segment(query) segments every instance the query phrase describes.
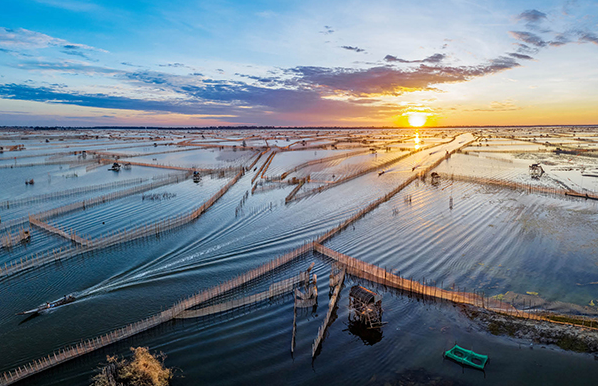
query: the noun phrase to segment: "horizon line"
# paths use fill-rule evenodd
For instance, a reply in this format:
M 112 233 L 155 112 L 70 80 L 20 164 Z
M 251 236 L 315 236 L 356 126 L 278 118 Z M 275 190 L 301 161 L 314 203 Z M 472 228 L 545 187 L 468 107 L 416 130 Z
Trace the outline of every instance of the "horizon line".
M 56 125 L 40 126 L 0 126 L 0 130 L 9 129 L 49 130 L 66 129 L 143 129 L 165 129 L 174 130 L 178 129 L 182 130 L 195 129 L 292 129 L 417 129 L 442 129 L 465 128 L 526 128 L 541 127 L 545 128 L 550 127 L 582 127 L 586 128 L 591 127 L 598 127 L 598 124 L 558 124 L 550 125 L 545 124 L 541 125 L 458 125 L 436 126 L 423 126 L 419 127 L 407 126 L 275 126 L 253 125 L 233 125 L 211 126 L 166 126 L 120 125 L 86 126 L 60 126 Z

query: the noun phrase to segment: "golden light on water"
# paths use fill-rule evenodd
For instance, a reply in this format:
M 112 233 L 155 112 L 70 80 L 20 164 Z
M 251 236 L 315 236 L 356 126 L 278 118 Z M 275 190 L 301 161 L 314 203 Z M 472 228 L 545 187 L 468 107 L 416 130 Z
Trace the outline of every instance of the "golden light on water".
M 421 140 L 419 136 L 419 132 L 417 132 L 416 131 L 414 140 L 415 144 L 414 148 L 417 150 L 420 148 L 420 144 Z
M 408 119 L 409 124 L 413 127 L 419 127 L 423 126 L 426 122 L 427 118 L 427 115 L 423 113 L 414 112 L 409 114 Z

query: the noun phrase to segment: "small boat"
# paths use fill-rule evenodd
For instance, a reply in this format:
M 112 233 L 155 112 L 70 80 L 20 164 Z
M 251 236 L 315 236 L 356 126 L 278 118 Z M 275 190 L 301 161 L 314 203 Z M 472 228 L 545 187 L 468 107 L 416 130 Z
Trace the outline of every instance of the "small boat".
M 198 183 L 201 181 L 201 176 L 199 172 L 198 171 L 194 171 L 193 174 L 193 182 Z
M 470 350 L 465 349 L 457 345 L 454 346 L 454 347 L 447 351 L 443 353 L 443 357 L 451 359 L 461 364 L 470 366 L 479 370 L 483 370 L 488 360 L 488 356 L 476 353 Z
M 123 165 L 123 169 L 126 170 L 131 170 L 131 163 L 126 163 Z
M 383 171 L 378 172 L 378 176 L 380 176 L 385 173 L 385 170 L 381 170 Z
M 111 168 L 107 170 L 112 171 L 114 171 L 119 172 L 121 167 L 120 163 L 114 162 Z
M 17 313 L 17 315 L 21 315 L 36 314 L 46 310 L 52 309 L 75 301 L 77 299 L 72 295 L 66 295 L 66 296 L 56 301 L 52 302 L 47 302 L 41 305 L 34 309 Z

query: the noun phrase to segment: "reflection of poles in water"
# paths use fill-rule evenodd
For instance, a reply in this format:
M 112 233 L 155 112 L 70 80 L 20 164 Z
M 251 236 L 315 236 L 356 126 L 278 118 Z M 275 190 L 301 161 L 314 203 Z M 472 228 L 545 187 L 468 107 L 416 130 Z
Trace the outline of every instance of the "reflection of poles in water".
M 317 285 L 317 275 L 313 274 L 311 278 L 306 281 L 303 291 L 297 288 L 294 292 L 295 294 L 295 307 L 304 308 L 314 307 L 313 309 L 315 313 L 317 305 L 317 298 L 318 294 Z M 308 269 L 307 274 L 309 275 L 313 268 L 314 264 L 313 262 Z
M 451 193 L 450 191 L 449 204 L 449 209 L 452 210 L 453 208 L 453 195 L 454 183 L 454 179 L 452 176 L 451 180 L 452 180 L 450 187 Z
M 297 311 L 297 294 L 295 291 L 294 296 L 295 296 L 294 307 L 293 327 L 292 331 L 291 350 L 291 354 L 295 353 L 294 352 L 295 345 L 296 329 L 297 323 L 296 325 Z
M 294 353 L 296 332 L 297 326 L 296 322 L 297 316 L 297 308 L 311 308 L 312 315 L 316 313 L 318 305 L 317 297 L 318 293 L 317 288 L 317 275 L 313 274 L 311 278 L 309 276 L 316 263 L 312 262 L 306 271 L 307 279 L 302 292 L 298 287 L 294 291 L 294 308 L 293 325 L 291 345 L 291 356 Z
M 344 280 L 345 276 L 345 271 L 344 268 L 341 272 L 334 276 L 334 272 L 331 272 L 330 282 L 335 284 L 333 293 L 330 299 L 328 312 L 323 322 L 318 331 L 318 334 L 312 345 L 312 359 L 314 359 L 319 351 L 320 347 L 325 335 L 327 327 L 338 317 L 336 312 L 338 308 L 337 303 L 340 297 L 340 291 L 343 285 Z

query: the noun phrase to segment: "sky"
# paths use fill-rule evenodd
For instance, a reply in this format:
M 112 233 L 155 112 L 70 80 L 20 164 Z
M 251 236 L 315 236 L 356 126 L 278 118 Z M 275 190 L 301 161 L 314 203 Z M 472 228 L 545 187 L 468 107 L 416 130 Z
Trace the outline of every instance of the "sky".
M 0 126 L 170 126 L 175 127 L 241 125 L 282 126 L 407 126 L 424 122 L 426 126 L 521 125 L 598 125 L 598 1 L 539 1 L 397 0 L 387 1 L 317 0 L 288 1 L 78 0 L 20 0 L 3 2 L 0 17 Z

